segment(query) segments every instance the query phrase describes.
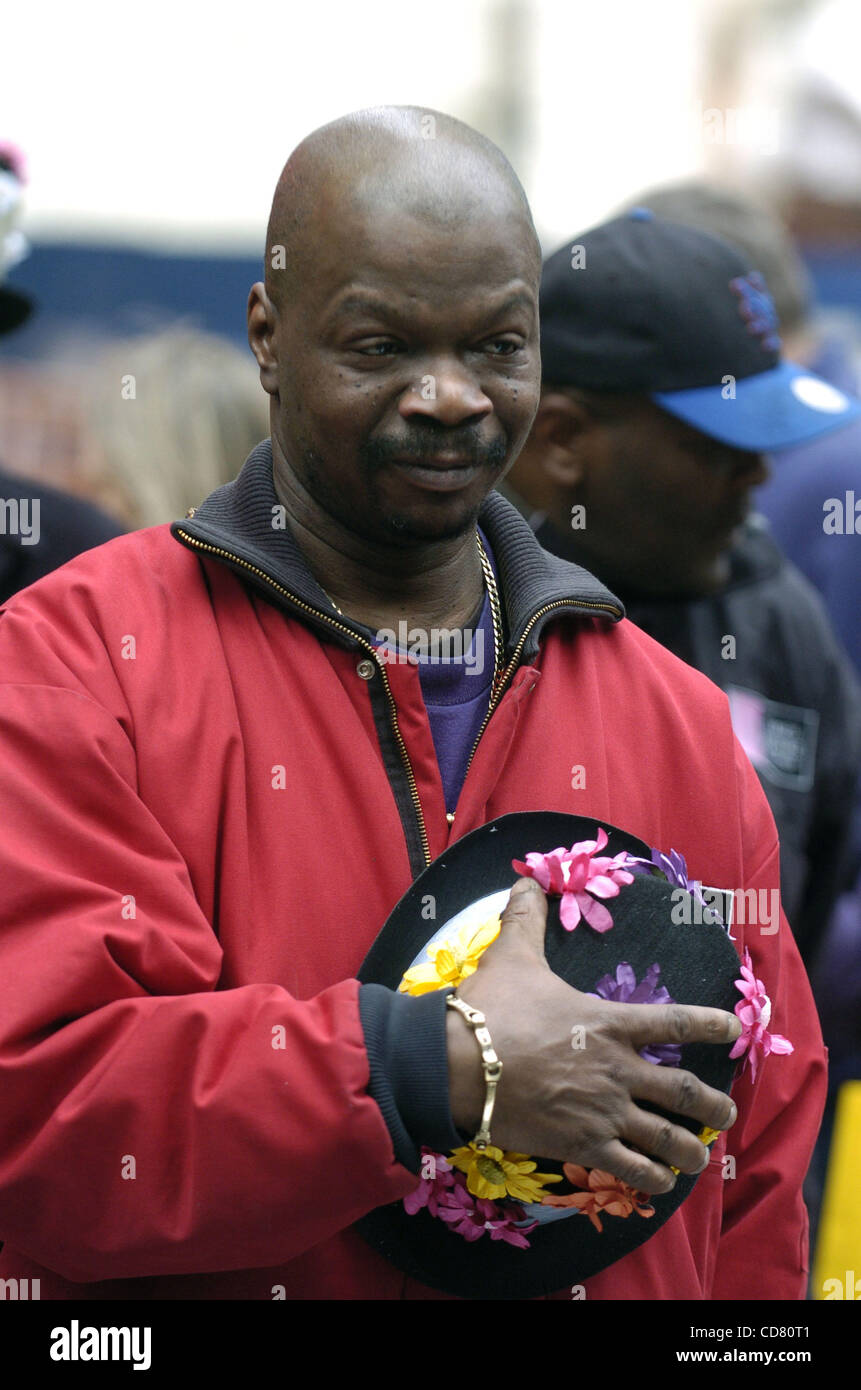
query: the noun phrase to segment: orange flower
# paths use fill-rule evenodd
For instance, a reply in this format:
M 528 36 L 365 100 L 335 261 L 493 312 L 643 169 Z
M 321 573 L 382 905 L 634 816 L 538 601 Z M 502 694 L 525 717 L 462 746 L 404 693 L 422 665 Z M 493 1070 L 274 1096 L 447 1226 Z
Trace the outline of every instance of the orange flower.
M 589 1171 L 578 1165 L 565 1163 L 563 1167 L 564 1175 L 572 1185 L 585 1189 L 581 1192 L 557 1196 L 546 1196 L 541 1204 L 559 1208 L 574 1207 L 587 1216 L 598 1231 L 602 1231 L 600 1213 L 626 1217 L 635 1212 L 643 1217 L 654 1216 L 654 1208 L 647 1205 L 648 1194 L 634 1189 L 606 1171 L 595 1169 Z

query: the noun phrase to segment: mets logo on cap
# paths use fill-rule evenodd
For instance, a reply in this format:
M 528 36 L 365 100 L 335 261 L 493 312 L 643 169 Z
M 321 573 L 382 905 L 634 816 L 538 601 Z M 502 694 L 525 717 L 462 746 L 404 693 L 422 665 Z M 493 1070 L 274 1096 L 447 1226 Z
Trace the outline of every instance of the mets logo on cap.
M 736 277 L 729 281 L 729 288 L 738 298 L 738 310 L 750 334 L 759 337 L 762 348 L 767 351 L 779 351 L 781 344 L 778 317 L 771 297 L 767 290 L 763 276 L 757 271 L 751 271 L 745 275 Z

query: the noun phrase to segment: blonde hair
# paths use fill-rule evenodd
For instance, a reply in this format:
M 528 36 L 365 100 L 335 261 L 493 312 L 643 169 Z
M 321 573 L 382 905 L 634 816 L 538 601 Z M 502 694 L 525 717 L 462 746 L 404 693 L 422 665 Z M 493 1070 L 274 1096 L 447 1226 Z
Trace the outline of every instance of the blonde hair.
M 260 386 L 253 358 L 227 340 L 182 324 L 110 345 L 87 372 L 82 401 L 90 444 L 90 473 L 97 475 L 100 495 L 134 527 L 145 527 L 181 518 L 217 487 L 235 477 L 253 447 L 269 434 L 268 398 Z

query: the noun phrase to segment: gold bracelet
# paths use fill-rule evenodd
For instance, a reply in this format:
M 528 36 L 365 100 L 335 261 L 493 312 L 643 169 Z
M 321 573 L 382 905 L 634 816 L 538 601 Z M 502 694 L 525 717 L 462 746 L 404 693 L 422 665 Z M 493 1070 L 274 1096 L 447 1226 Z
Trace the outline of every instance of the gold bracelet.
M 485 1102 L 479 1129 L 472 1141 L 473 1146 L 481 1152 L 491 1144 L 490 1126 L 495 1103 L 497 1087 L 504 1067 L 494 1050 L 484 1014 L 471 1006 L 454 994 L 449 994 L 446 999 L 447 1006 L 458 1010 L 473 1030 L 481 1051 L 481 1059 L 486 1087 Z

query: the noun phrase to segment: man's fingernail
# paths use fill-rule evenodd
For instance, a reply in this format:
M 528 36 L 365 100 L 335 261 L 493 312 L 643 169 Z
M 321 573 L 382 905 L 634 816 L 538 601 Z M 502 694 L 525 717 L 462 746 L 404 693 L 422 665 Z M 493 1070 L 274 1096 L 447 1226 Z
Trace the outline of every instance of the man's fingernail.
M 533 892 L 535 881 L 530 878 L 520 878 L 512 888 L 510 896 L 512 898 L 519 896 L 526 892 Z

